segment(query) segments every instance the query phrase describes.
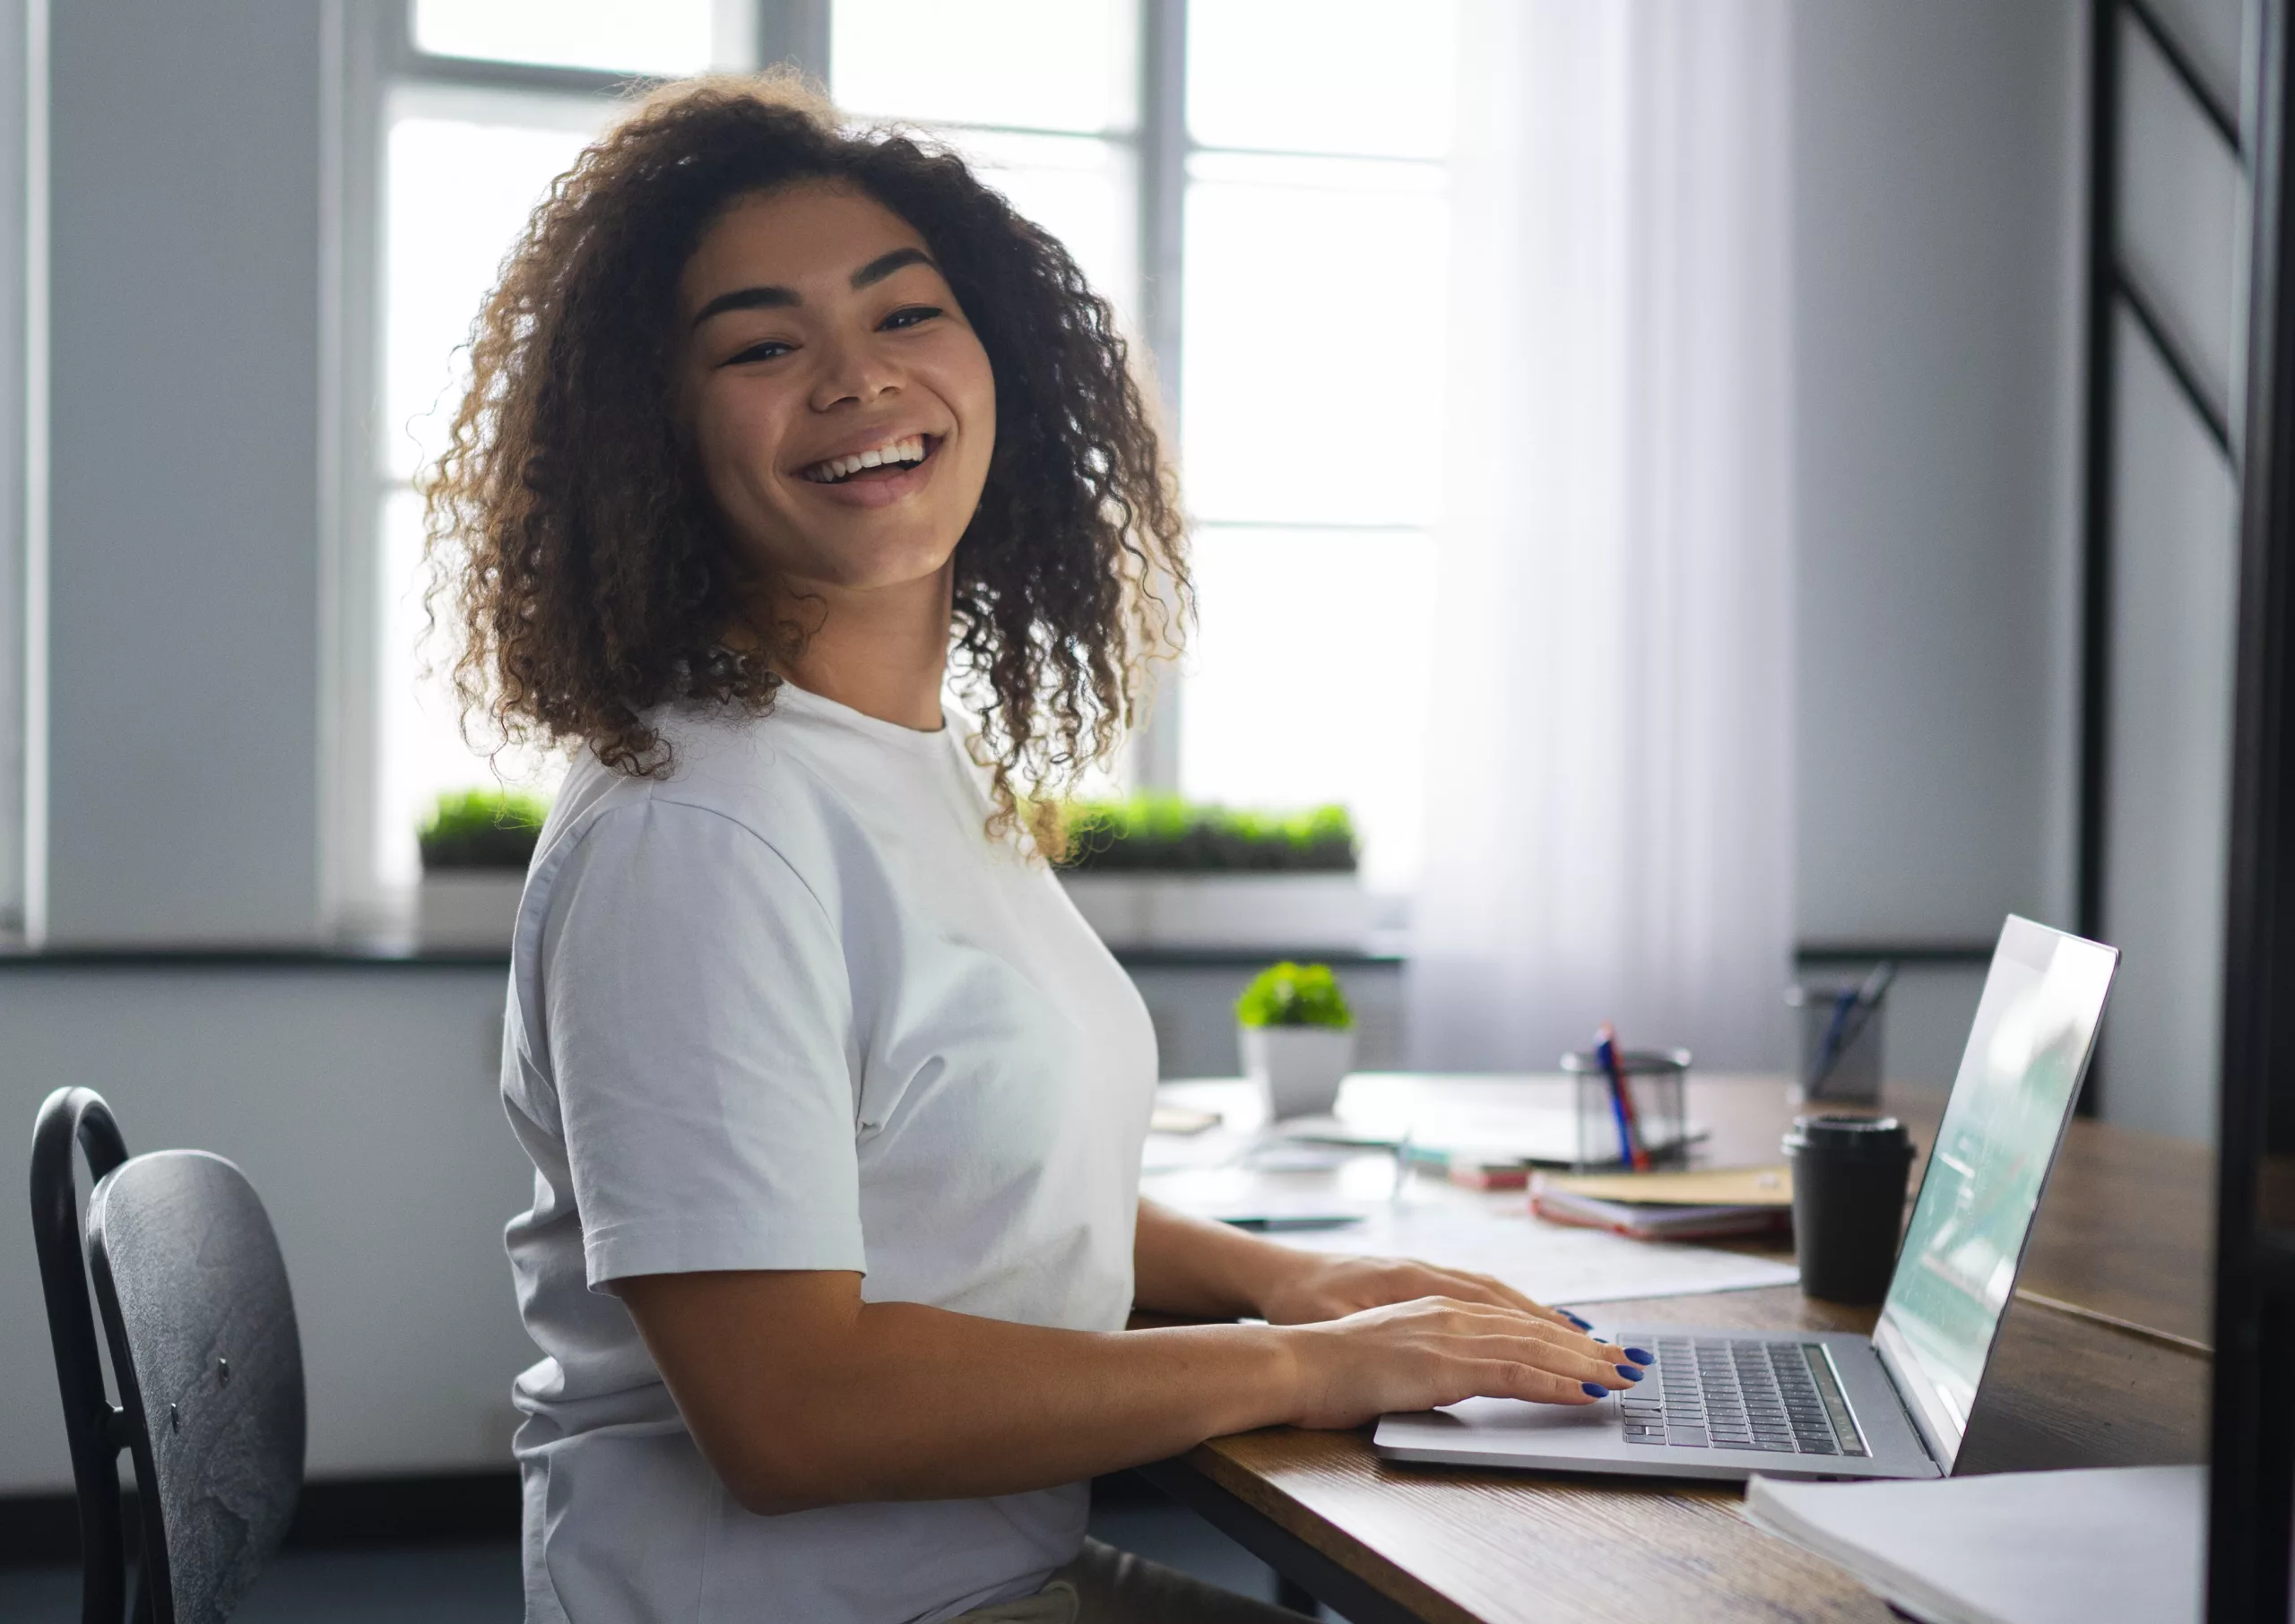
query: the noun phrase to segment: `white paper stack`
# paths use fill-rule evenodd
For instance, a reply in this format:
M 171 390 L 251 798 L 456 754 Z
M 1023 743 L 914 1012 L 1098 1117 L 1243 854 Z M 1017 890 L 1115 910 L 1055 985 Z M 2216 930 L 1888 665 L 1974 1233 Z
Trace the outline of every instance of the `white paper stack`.
M 2005 1473 L 1903 1482 L 1832 1483 L 1754 1478 L 1744 1512 L 1754 1523 L 1843 1566 L 1882 1597 L 1926 1624 L 2196 1624 L 2202 1612 L 2206 1490 L 2204 1468 L 2189 1466 Z

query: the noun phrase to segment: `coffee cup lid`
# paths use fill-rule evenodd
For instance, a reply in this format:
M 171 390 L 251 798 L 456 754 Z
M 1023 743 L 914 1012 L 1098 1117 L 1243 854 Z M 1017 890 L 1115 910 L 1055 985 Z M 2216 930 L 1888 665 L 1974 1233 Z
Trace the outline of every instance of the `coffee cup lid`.
M 1896 1156 L 1910 1149 L 1910 1136 L 1900 1120 L 1892 1117 L 1873 1118 L 1825 1113 L 1798 1116 L 1783 1144 L 1788 1153 L 1806 1150 L 1830 1156 Z

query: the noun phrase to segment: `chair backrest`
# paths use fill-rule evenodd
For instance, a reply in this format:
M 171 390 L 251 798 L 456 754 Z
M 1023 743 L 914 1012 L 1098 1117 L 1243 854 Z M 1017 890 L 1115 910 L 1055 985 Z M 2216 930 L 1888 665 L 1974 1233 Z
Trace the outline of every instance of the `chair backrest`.
M 154 1624 L 221 1624 L 258 1574 L 290 1522 L 303 1473 L 306 1414 L 299 1339 L 282 1257 L 259 1197 L 235 1165 L 204 1152 L 150 1153 L 100 1170 L 84 1220 L 88 1266 L 120 1397 L 105 1468 L 122 1444 L 133 1453 L 140 1490 L 143 1600 Z

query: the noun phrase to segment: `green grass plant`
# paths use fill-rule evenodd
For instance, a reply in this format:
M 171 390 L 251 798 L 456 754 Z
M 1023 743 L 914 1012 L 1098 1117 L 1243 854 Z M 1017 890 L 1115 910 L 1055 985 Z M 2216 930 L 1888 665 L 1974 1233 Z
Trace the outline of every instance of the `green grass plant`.
M 1352 818 L 1345 806 L 1330 804 L 1295 812 L 1260 811 L 1190 803 L 1176 795 L 1148 794 L 1120 800 L 1072 801 L 1064 809 L 1070 844 L 1065 867 L 1084 873 L 1337 873 L 1355 871 L 1358 854 Z
M 483 789 L 443 793 L 417 835 L 424 870 L 524 869 L 530 862 L 550 804 L 541 798 L 526 792 L 498 789 Z

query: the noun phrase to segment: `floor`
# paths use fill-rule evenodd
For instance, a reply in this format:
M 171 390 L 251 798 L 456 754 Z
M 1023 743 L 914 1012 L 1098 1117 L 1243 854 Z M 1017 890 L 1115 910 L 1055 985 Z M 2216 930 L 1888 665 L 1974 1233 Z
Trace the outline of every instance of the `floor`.
M 375 1624 L 418 1620 L 424 1624 L 517 1624 L 522 1616 L 517 1548 L 511 1542 L 384 1551 L 297 1551 L 277 1559 L 234 1619 L 236 1624 Z M 1095 1536 L 1244 1594 L 1272 1599 L 1275 1576 L 1264 1565 L 1193 1515 L 1168 1503 L 1128 1498 L 1096 1507 L 1090 1528 Z M 0 1618 L 11 1624 L 75 1624 L 80 1613 L 77 1570 L 59 1568 L 0 1568 Z

